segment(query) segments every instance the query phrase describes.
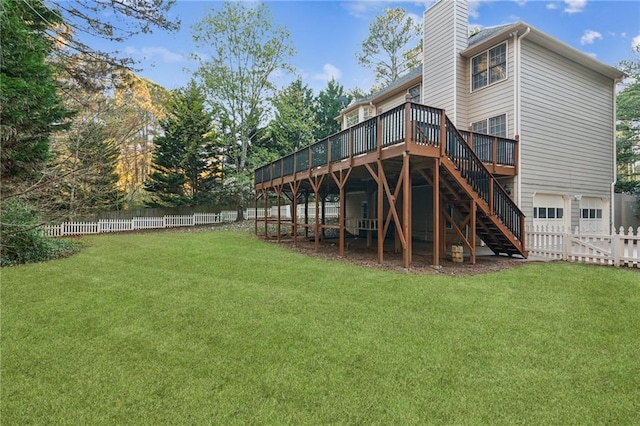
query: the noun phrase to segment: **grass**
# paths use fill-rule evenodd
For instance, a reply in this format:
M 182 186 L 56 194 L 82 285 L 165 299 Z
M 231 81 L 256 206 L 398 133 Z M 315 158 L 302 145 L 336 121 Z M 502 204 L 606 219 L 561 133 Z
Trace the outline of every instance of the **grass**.
M 309 258 L 241 233 L 217 232 L 209 233 L 156 233 L 95 236 L 80 254 L 55 262 L 2 269 L 2 313 L 1 418 L 3 424 L 448 424 L 639 424 L 640 416 L 640 275 L 635 271 L 559 263 L 537 264 L 481 276 L 455 277 L 402 274 Z

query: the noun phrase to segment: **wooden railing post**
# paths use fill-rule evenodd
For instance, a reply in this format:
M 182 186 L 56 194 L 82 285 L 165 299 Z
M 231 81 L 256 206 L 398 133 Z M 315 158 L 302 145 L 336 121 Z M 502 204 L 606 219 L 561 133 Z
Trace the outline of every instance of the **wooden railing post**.
M 405 123 L 404 127 L 405 127 L 404 131 L 405 135 L 404 134 L 405 144 L 405 151 L 408 152 L 410 151 L 410 145 L 413 138 L 413 133 L 411 130 L 411 109 L 412 105 L 410 101 L 411 98 L 408 92 L 405 96 Z
M 353 166 L 353 154 L 354 150 L 353 131 L 353 127 L 350 127 L 349 130 L 349 158 L 350 166 Z
M 441 111 L 440 122 L 440 156 L 443 157 L 446 155 L 446 138 L 447 134 L 446 125 L 446 112 L 443 108 Z
M 496 173 L 497 155 L 497 137 L 494 136 L 492 144 L 492 173 L 494 174 Z

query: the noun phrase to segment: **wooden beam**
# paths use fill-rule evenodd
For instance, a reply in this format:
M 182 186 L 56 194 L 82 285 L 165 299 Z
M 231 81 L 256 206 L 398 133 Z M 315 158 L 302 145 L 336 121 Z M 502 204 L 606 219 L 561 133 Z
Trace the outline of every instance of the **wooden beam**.
M 471 229 L 470 241 L 472 249 L 471 248 L 470 257 L 471 263 L 475 265 L 476 261 L 476 246 L 477 248 L 476 239 L 476 220 L 477 206 L 476 201 L 472 199 L 471 202 L 471 218 L 470 231 Z
M 406 243 L 403 252 L 403 267 L 408 270 L 411 260 L 412 243 L 411 238 L 411 205 L 410 156 L 408 153 L 403 156 L 403 186 L 403 218 L 402 229 Z M 406 104 L 410 107 L 409 103 Z
M 440 266 L 440 193 L 439 188 L 440 176 L 440 159 L 436 159 L 433 171 L 433 179 L 432 183 L 433 193 L 433 211 L 434 215 L 433 222 L 433 266 Z M 443 143 L 442 139 L 440 143 Z

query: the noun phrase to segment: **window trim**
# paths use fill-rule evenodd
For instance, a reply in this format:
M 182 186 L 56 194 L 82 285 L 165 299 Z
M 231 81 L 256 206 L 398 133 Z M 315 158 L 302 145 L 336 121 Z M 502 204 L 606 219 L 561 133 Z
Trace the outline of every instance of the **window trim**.
M 472 130 L 475 125 L 479 123 L 484 123 L 487 130 L 486 133 L 472 131 L 475 133 L 485 134 L 502 138 L 508 138 L 509 130 L 508 125 L 509 127 L 509 114 L 505 112 L 506 113 L 495 115 L 497 116 L 488 117 L 484 119 L 475 121 L 471 123 Z M 495 135 L 490 132 L 490 128 L 489 121 L 500 117 L 504 116 L 505 120 L 505 131 L 504 136 L 499 135 Z
M 486 88 L 500 83 L 509 79 L 509 45 L 508 41 L 504 41 L 493 46 L 475 55 L 469 59 L 469 73 L 470 93 L 474 93 Z M 489 52 L 501 46 L 505 44 L 505 77 L 493 82 L 489 82 L 490 78 Z M 473 63 L 474 59 L 479 57 L 486 54 L 487 70 L 486 68 L 487 76 L 487 84 L 474 89 L 473 80 L 474 75 L 473 70 Z

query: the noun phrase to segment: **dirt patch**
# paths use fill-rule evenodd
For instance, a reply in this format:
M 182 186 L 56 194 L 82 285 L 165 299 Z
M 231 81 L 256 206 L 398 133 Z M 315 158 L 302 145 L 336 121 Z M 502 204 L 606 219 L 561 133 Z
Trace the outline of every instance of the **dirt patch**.
M 394 271 L 404 273 L 422 274 L 451 275 L 455 276 L 483 274 L 522 266 L 525 262 L 520 258 L 490 255 L 486 248 L 482 250 L 483 254 L 477 256 L 475 265 L 470 263 L 467 258 L 464 263 L 457 263 L 450 260 L 442 260 L 439 268 L 434 268 L 432 255 L 428 252 L 429 246 L 416 244 L 409 270 L 402 267 L 402 252 L 395 254 L 391 248 L 385 250 L 382 266 L 377 262 L 377 250 L 374 240 L 373 247 L 367 248 L 365 239 L 347 239 L 344 258 L 338 255 L 338 241 L 334 239 L 328 239 L 320 243 L 316 251 L 314 241 L 306 239 L 301 235 L 294 246 L 292 236 L 283 236 L 279 243 L 273 238 L 266 240 L 282 247 L 308 256 L 353 264 L 369 268 Z M 254 234 L 254 221 L 244 221 L 220 225 L 202 227 L 174 228 L 172 232 L 193 232 L 230 230 Z M 264 229 L 260 225 L 259 230 Z

